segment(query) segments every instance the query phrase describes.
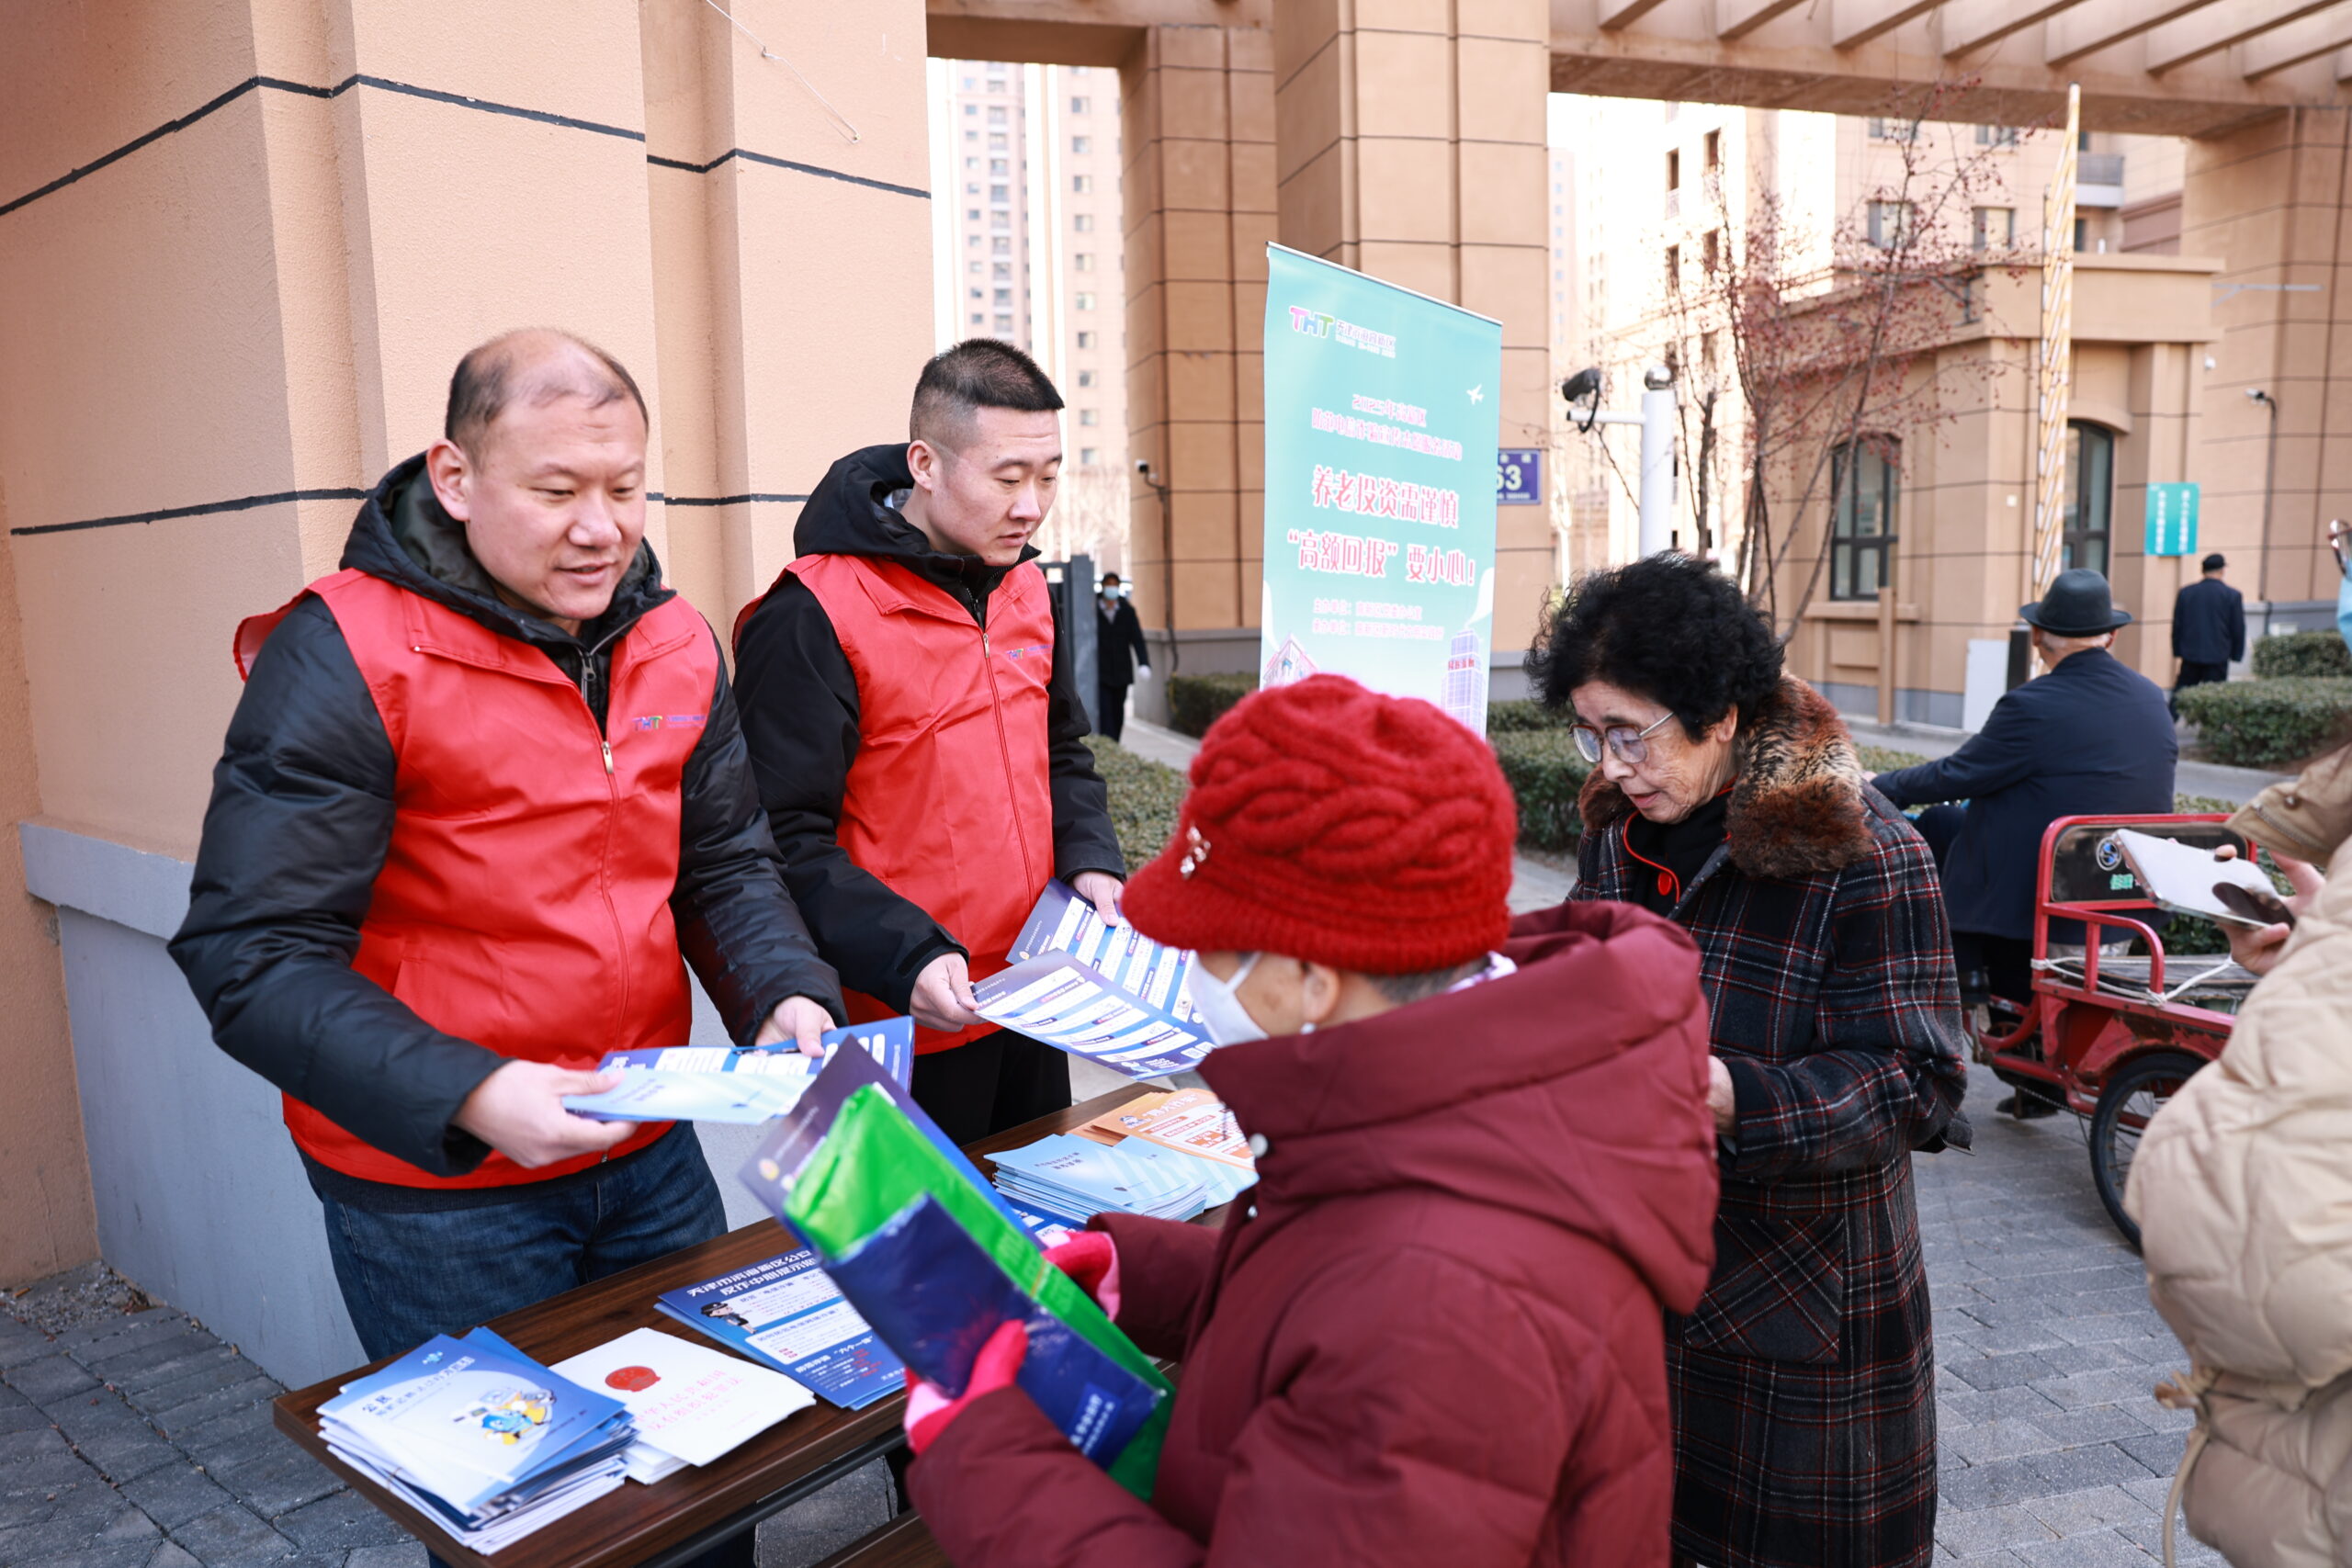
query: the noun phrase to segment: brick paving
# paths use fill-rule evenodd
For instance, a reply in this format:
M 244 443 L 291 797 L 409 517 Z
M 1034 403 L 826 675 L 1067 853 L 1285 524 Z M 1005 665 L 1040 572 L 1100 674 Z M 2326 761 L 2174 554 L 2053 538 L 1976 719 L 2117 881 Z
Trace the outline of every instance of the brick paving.
M 2021 1123 L 1991 1110 L 2007 1090 L 1981 1066 L 1972 1072 L 1968 1106 L 1977 1133 L 1974 1154 L 1921 1156 L 1915 1162 L 1936 1334 L 1941 1477 L 1938 1560 L 1984 1568 L 2107 1568 L 2161 1561 L 2161 1510 L 2191 1418 L 2156 1404 L 2151 1390 L 2161 1376 L 2186 1366 L 2186 1356 L 2147 1301 L 2141 1262 L 2109 1223 L 2092 1184 L 2083 1127 L 2070 1115 Z M 2177 1527 L 2177 1562 L 2211 1566 L 2223 1561 Z
M 1990 1568 L 2144 1568 L 2160 1556 L 2158 1518 L 2188 1420 L 2154 1404 L 2153 1383 L 2186 1359 L 2146 1301 L 2139 1261 L 2109 1224 L 2092 1189 L 2082 1131 L 2070 1116 L 2020 1124 L 1990 1111 L 2004 1090 L 1980 1067 L 1970 1083 L 1977 1152 L 1919 1158 L 1919 1201 L 1935 1316 L 1942 1475 L 1939 1561 Z M 424 1568 L 425 1550 L 270 1427 L 267 1403 L 280 1389 L 246 1359 L 175 1310 L 161 1306 L 48 1334 L 0 1314 L 0 1568 Z M 887 1478 L 876 1464 L 762 1527 L 761 1568 L 799 1568 L 882 1523 L 889 1511 Z M 2179 1562 L 2209 1567 L 2222 1560 L 2181 1532 Z

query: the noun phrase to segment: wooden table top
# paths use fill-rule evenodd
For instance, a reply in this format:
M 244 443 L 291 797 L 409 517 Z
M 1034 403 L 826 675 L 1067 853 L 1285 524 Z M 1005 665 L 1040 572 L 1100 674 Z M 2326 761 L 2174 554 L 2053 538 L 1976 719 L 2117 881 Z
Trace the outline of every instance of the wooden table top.
M 467 1568 L 616 1568 L 660 1558 L 750 1509 L 772 1512 L 900 1443 L 903 1395 L 894 1393 L 856 1412 L 820 1400 L 707 1466 L 684 1468 L 652 1486 L 630 1482 L 486 1558 L 469 1550 L 390 1491 L 333 1456 L 319 1431 L 318 1409 L 344 1385 L 388 1363 L 378 1361 L 277 1398 L 275 1425 L 447 1562 Z M 755 1264 L 797 1247 L 789 1234 L 773 1219 L 762 1222 L 495 1319 L 488 1325 L 529 1356 L 549 1365 L 644 1326 L 707 1347 L 715 1345 L 655 1309 L 660 1294 Z M 988 1154 L 1073 1130 L 1148 1090 L 1137 1083 L 967 1146 L 984 1176 L 993 1173 Z

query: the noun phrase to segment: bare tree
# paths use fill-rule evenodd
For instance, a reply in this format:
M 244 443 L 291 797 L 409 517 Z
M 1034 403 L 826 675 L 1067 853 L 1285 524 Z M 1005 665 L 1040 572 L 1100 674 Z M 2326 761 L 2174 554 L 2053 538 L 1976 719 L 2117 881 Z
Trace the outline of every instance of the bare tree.
M 1035 545 L 1046 558 L 1066 559 L 1080 552 L 1093 558 L 1098 571 L 1125 569 L 1129 526 L 1130 501 L 1127 474 L 1122 469 L 1102 465 L 1084 467 L 1071 465 L 1062 469 L 1056 500 L 1035 538 Z

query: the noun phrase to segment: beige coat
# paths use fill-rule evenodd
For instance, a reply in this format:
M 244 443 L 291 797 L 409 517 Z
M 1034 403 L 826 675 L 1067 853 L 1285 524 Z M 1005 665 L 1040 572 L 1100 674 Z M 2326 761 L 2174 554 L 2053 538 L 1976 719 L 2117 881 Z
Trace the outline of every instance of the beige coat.
M 2323 761 L 2292 784 L 2273 786 L 2233 818 L 2233 826 L 2267 849 L 2328 863 L 2328 882 L 2290 937 L 2278 964 L 2249 998 L 2222 1059 L 2196 1075 L 2152 1122 L 2132 1168 L 2125 1206 L 2142 1227 L 2153 1303 L 2189 1351 L 2195 1371 L 2174 1399 L 2193 1398 L 2199 1414 L 2180 1490 L 2190 1529 L 2240 1568 L 2352 1568 L 2352 766 Z

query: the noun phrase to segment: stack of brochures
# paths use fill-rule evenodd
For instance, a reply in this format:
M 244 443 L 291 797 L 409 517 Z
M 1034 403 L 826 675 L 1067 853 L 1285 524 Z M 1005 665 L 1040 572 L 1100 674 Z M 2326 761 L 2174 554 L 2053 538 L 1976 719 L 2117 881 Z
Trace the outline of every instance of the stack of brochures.
M 1111 1211 L 1182 1222 L 1230 1200 L 1254 1179 L 1251 1173 L 1130 1137 L 1112 1146 L 1070 1134 L 1056 1134 L 1027 1146 L 993 1155 L 996 1188 L 1012 1201 L 1080 1217 Z
M 621 1485 L 637 1432 L 625 1404 L 576 1384 L 520 1352 L 485 1327 L 458 1338 L 440 1335 L 375 1373 L 351 1383 L 320 1408 L 322 1434 L 336 1455 L 396 1492 L 455 1539 L 478 1552 L 492 1553 Z
M 746 1048 L 684 1046 L 608 1053 L 597 1068 L 620 1079 L 614 1088 L 594 1094 L 565 1096 L 565 1108 L 591 1120 L 640 1122 L 683 1121 L 758 1124 L 791 1111 L 826 1063 L 841 1049 L 865 1050 L 897 1081 L 906 1082 L 911 1060 L 913 1021 L 902 1017 L 825 1032 L 822 1037 L 824 1056 L 813 1059 L 790 1043 Z

